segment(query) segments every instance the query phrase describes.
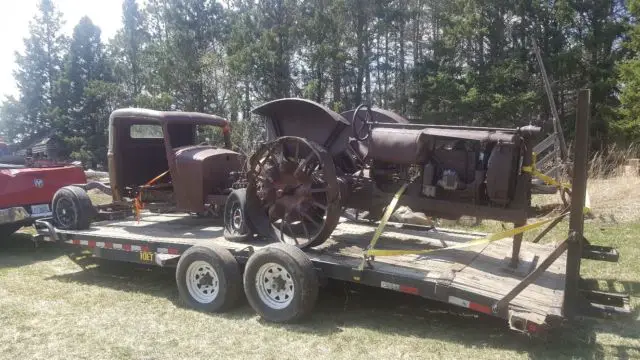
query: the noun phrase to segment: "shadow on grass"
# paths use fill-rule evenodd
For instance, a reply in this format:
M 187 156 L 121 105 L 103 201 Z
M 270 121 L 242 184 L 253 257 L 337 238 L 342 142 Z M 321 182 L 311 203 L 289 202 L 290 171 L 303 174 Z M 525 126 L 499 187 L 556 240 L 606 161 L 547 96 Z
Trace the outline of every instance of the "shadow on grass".
M 311 318 L 299 324 L 272 324 L 261 320 L 262 325 L 290 331 L 325 336 L 341 332 L 350 328 L 361 328 L 371 331 L 408 337 L 435 339 L 440 341 L 461 344 L 466 347 L 507 349 L 524 353 L 533 359 L 562 358 L 575 358 L 600 359 L 606 356 L 631 357 L 640 349 L 630 346 L 597 344 L 593 341 L 596 332 L 612 333 L 625 338 L 635 339 L 640 336 L 637 320 L 627 320 L 612 322 L 585 321 L 577 323 L 573 326 L 559 329 L 545 339 L 530 338 L 508 330 L 505 320 L 462 311 L 458 308 L 412 296 L 384 290 L 335 281 L 331 281 L 322 290 L 316 307 Z M 180 303 L 175 284 L 175 269 L 158 268 L 86 257 L 73 259 L 86 270 L 80 272 L 50 277 L 49 280 L 95 285 L 130 292 L 137 292 L 168 299 L 180 307 Z M 238 308 L 221 316 L 231 319 L 246 320 L 256 316 L 245 300 Z M 627 288 L 631 286 L 637 291 L 639 284 L 624 284 Z M 376 343 L 371 346 L 384 346 L 388 345 Z
M 40 243 L 36 244 L 32 239 L 32 235 L 25 233 L 16 233 L 6 238 L 0 239 L 0 269 L 17 268 L 39 262 L 53 259 L 64 255 L 64 252 L 58 247 L 51 243 Z

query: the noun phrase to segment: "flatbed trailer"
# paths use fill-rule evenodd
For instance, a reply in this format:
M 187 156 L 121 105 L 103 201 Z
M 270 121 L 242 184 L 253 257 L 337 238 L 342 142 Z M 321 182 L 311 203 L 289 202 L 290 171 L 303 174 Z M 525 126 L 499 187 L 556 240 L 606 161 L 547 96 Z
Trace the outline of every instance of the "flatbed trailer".
M 393 256 L 363 257 L 377 228 L 374 224 L 350 221 L 343 218 L 329 240 L 321 245 L 303 252 L 295 247 L 260 239 L 243 242 L 232 242 L 224 238 L 222 224 L 214 224 L 212 220 L 183 214 L 165 214 L 143 213 L 139 219 L 128 218 L 95 222 L 89 230 L 57 230 L 49 219 L 36 222 L 39 238 L 92 251 L 94 256 L 107 259 L 167 267 L 178 266 L 176 278 L 182 300 L 190 286 L 216 287 L 215 294 L 239 293 L 243 282 L 245 293 L 252 307 L 268 320 L 287 321 L 311 310 L 321 279 L 333 279 L 406 293 L 446 303 L 504 319 L 511 329 L 527 333 L 538 333 L 583 315 L 610 315 L 630 313 L 628 295 L 593 291 L 581 288 L 580 265 L 582 259 L 618 261 L 618 253 L 613 248 L 590 245 L 583 235 L 586 182 L 586 122 L 577 121 L 576 130 L 573 190 L 568 237 L 553 242 L 537 243 L 539 239 L 561 220 L 553 221 L 534 242 L 515 241 L 511 238 L 479 243 L 460 248 L 460 245 L 482 238 L 483 234 L 403 224 L 387 224 L 376 249 L 442 249 L 425 254 L 405 254 Z M 196 253 L 208 262 L 198 268 L 181 264 L 194 257 Z M 276 312 L 296 302 L 295 316 L 283 317 Z M 218 261 L 232 267 L 215 267 L 217 272 L 207 273 L 204 269 Z M 588 117 L 588 96 L 585 105 L 578 107 L 578 117 Z M 264 284 L 278 280 L 282 286 L 274 293 Z M 272 300 L 273 312 L 255 304 L 261 299 L 266 303 Z M 205 310 L 201 303 L 189 297 L 188 305 Z M 268 274 L 286 269 L 279 278 Z M 190 273 L 195 280 L 188 286 Z M 231 276 L 223 275 L 230 269 Z
M 359 282 L 353 277 L 363 259 L 362 255 L 375 229 L 374 225 L 344 221 L 338 225 L 331 238 L 322 245 L 305 252 L 313 264 L 320 279 L 334 279 L 402 292 L 448 303 L 482 313 L 506 319 L 512 329 L 530 333 L 539 332 L 562 321 L 567 278 L 566 274 L 567 254 L 562 254 L 533 282 L 518 294 L 503 309 L 493 309 L 494 305 L 506 296 L 544 260 L 557 249 L 557 244 L 539 244 L 526 242 L 522 244 L 520 264 L 517 269 L 509 268 L 512 239 L 508 238 L 486 244 L 475 245 L 462 249 L 437 251 L 427 255 L 404 255 L 375 258 L 359 275 Z M 146 213 L 138 220 L 132 218 L 99 222 L 93 225 L 91 229 L 82 231 L 56 230 L 45 219 L 38 222 L 39 233 L 47 240 L 92 251 L 94 256 L 113 260 L 175 268 L 181 255 L 191 247 L 207 243 L 214 243 L 230 251 L 242 267 L 254 253 L 271 245 L 268 241 L 232 242 L 224 240 L 222 224 L 212 224 L 212 220 L 181 214 L 158 214 Z M 483 236 L 483 234 L 390 223 L 379 242 L 379 248 L 399 249 L 434 248 L 463 244 Z M 624 301 L 616 307 L 625 307 Z

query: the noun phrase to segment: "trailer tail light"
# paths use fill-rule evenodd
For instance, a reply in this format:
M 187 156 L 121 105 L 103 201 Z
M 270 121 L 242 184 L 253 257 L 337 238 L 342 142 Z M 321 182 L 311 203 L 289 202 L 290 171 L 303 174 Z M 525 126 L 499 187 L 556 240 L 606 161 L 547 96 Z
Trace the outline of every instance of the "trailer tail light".
M 509 324 L 511 329 L 527 334 L 534 335 L 539 335 L 545 332 L 545 328 L 544 324 L 540 324 L 522 317 L 515 315 L 511 315 L 509 318 Z

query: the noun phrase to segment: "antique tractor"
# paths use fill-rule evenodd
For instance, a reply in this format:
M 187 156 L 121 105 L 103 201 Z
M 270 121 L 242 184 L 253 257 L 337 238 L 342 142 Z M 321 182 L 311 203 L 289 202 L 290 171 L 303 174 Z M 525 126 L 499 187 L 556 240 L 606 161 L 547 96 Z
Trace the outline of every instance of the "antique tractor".
M 361 106 L 343 116 L 320 104 L 308 100 L 288 98 L 272 101 L 255 108 L 252 112 L 264 118 L 268 140 L 250 158 L 243 189 L 233 193 L 227 205 L 245 211 L 225 218 L 225 226 L 240 236 L 252 232 L 303 248 L 319 245 L 327 239 L 336 226 L 344 208 L 350 208 L 368 211 L 379 216 L 403 184 L 409 184 L 399 203 L 432 216 L 456 219 L 464 215 L 500 220 L 520 225 L 526 222 L 531 196 L 531 176 L 521 169 L 532 162 L 531 142 L 540 129 L 532 126 L 514 129 L 410 124 L 400 116 L 389 111 Z
M 57 192 L 53 200 L 53 216 L 56 226 L 62 229 L 84 229 L 89 227 L 92 218 L 99 217 L 111 218 L 115 214 L 128 213 L 142 206 L 157 211 L 180 211 L 201 214 L 206 214 L 223 208 L 234 181 L 233 174 L 240 171 L 245 160 L 238 152 L 231 150 L 229 121 L 213 115 L 188 112 L 164 112 L 142 109 L 119 109 L 112 113 L 109 120 L 109 147 L 108 152 L 109 184 L 93 183 L 64 187 Z M 104 205 L 92 206 L 86 191 L 92 188 L 97 188 L 112 196 L 112 202 Z

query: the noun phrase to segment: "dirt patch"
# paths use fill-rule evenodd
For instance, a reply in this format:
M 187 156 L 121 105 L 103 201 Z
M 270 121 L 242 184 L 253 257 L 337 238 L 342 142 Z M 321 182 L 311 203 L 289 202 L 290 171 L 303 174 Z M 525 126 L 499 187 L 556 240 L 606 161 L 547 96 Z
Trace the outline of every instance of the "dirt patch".
M 93 189 L 88 191 L 88 194 L 94 206 L 95 205 L 103 205 L 108 204 L 112 202 L 112 196 L 104 193 L 97 189 Z

